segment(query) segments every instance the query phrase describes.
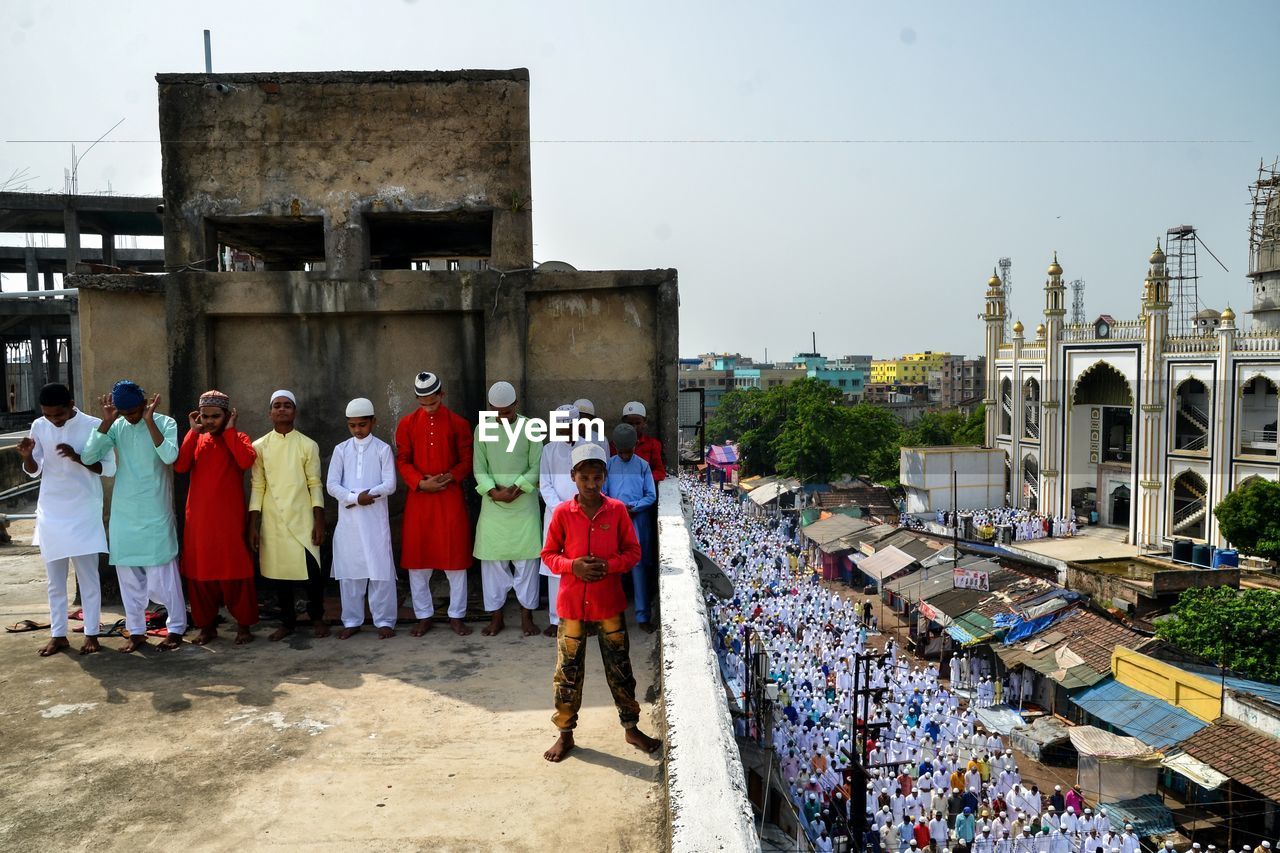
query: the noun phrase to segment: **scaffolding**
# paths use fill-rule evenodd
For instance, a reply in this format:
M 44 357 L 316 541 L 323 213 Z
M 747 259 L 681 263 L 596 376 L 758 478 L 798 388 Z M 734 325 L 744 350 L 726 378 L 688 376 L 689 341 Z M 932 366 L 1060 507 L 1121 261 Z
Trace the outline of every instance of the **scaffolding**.
M 1195 226 L 1189 225 L 1180 225 L 1168 228 L 1165 247 L 1166 265 L 1169 277 L 1169 293 L 1171 304 L 1169 334 L 1174 337 L 1189 337 L 1196 333 L 1195 316 L 1199 309 L 1197 259 L 1196 249 L 1197 239 Z
M 1082 279 L 1075 279 L 1070 284 L 1072 294 L 1071 315 L 1070 324 L 1083 324 L 1087 322 L 1085 316 L 1084 299 L 1085 281 Z
M 1010 298 L 1012 289 L 1011 272 L 1011 257 L 1002 257 L 998 261 L 1005 301 L 1004 340 L 1011 340 L 1011 330 L 1010 325 L 1013 314 Z
M 1270 164 L 1260 161 L 1257 180 L 1250 186 L 1251 198 L 1251 211 L 1249 223 L 1249 274 L 1259 272 L 1260 252 L 1264 237 L 1265 220 L 1268 207 L 1273 197 L 1280 193 L 1280 157 Z

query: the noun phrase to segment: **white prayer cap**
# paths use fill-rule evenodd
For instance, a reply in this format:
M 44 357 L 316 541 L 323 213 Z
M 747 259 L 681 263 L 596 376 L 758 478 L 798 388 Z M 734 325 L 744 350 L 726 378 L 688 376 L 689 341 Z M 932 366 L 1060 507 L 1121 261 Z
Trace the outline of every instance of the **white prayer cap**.
M 487 398 L 490 405 L 496 408 L 503 408 L 512 405 L 517 399 L 515 390 L 512 384 L 506 381 L 497 381 L 489 388 Z
M 646 408 L 641 402 L 635 401 L 630 401 L 624 405 L 622 412 L 622 417 L 634 415 L 642 417 L 647 417 L 647 412 Z
M 442 382 L 436 374 L 424 371 L 417 374 L 415 378 L 415 394 L 419 397 L 429 396 L 438 393 L 442 392 Z
M 593 443 L 583 443 L 574 447 L 571 454 L 572 466 L 574 468 L 585 461 L 596 460 L 607 464 L 607 457 L 604 450 L 598 445 Z
M 1061 791 L 1061 786 L 1056 784 L 1054 790 L 1057 791 Z
M 354 418 L 373 417 L 375 413 L 373 402 L 366 398 L 355 398 L 348 403 L 344 413 L 347 418 Z
M 579 413 L 591 416 L 595 416 L 594 405 L 591 400 L 585 398 L 581 398 L 577 400 L 572 404 L 576 407 Z
M 562 404 L 555 409 L 555 411 L 568 413 L 568 420 L 572 421 L 578 419 L 580 415 L 579 410 L 575 404 Z
M 280 398 L 285 398 L 291 401 L 296 407 L 297 403 L 295 395 L 290 391 L 281 389 L 274 392 L 272 394 L 269 401 L 269 405 L 277 399 Z

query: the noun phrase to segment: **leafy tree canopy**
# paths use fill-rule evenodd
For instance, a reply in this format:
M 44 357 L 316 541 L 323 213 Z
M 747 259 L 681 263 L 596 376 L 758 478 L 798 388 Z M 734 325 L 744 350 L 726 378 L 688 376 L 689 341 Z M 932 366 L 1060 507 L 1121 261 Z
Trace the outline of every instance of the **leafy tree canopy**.
M 1273 560 L 1280 560 L 1280 483 L 1258 478 L 1248 481 L 1229 494 L 1215 507 L 1214 512 L 1224 536 L 1234 545 L 1247 553 Z
M 1272 683 L 1280 683 L 1280 658 L 1275 651 L 1280 640 L 1280 592 L 1266 589 L 1250 589 L 1238 591 L 1224 587 L 1185 590 L 1172 610 L 1173 618 L 1156 623 L 1157 636 L 1182 649 L 1220 664 L 1244 677 Z

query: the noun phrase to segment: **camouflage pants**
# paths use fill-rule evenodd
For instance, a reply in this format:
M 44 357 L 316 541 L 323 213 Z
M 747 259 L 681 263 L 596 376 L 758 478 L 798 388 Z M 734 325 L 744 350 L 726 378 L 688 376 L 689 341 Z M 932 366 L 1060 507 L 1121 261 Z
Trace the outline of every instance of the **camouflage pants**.
M 588 622 L 561 618 L 557 634 L 558 661 L 554 679 L 554 698 L 555 712 L 552 717 L 553 722 L 562 733 L 575 729 L 582 700 Z M 598 623 L 598 638 L 607 682 L 618 710 L 620 721 L 625 728 L 638 725 L 640 708 L 635 696 L 636 683 L 629 656 L 629 642 L 624 613 Z

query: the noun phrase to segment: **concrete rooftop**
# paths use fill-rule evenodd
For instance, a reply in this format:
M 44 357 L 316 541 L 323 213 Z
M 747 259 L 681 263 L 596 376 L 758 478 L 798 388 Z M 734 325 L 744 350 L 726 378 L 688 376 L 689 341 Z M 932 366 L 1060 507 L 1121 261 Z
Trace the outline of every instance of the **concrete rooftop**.
M 347 641 L 299 637 L 271 645 L 260 626 L 257 643 L 237 648 L 224 639 L 204 648 L 187 645 L 172 653 L 117 654 L 120 638 L 104 638 L 105 652 L 85 658 L 63 653 L 44 660 L 35 654 L 49 632 L 0 635 L 0 764 L 9 781 L 0 788 L 0 849 L 82 848 L 111 850 L 233 849 L 541 851 L 571 840 L 574 847 L 598 851 L 658 851 L 665 841 L 660 763 L 624 745 L 594 643 L 588 653 L 587 689 L 574 757 L 554 767 L 540 757 L 556 735 L 550 723 L 554 641 L 510 630 L 493 640 L 479 634 L 457 639 L 442 625 L 420 641 L 404 632 L 380 642 L 369 629 Z M 15 545 L 0 550 L 0 619 L 6 626 L 26 617 L 47 623 L 43 565 L 30 543 L 30 522 L 12 524 Z M 656 636 L 632 632 L 638 697 L 651 699 L 656 675 Z M 642 726 L 652 731 L 652 702 L 643 702 Z M 107 626 L 123 615 L 117 605 L 103 613 Z M 509 608 L 507 624 L 519 626 L 518 614 Z

